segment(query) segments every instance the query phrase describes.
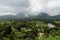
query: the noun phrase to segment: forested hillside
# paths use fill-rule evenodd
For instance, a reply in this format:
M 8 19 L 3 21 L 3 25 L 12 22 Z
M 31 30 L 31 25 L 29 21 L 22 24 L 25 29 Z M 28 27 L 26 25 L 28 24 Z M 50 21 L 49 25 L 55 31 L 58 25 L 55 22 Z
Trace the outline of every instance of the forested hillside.
M 49 28 L 47 24 L 49 22 L 44 21 L 46 22 L 42 21 L 22 21 L 24 22 L 20 21 L 0 21 L 0 40 L 60 40 L 60 27 L 59 29 L 57 28 Z M 55 22 L 51 22 L 57 25 L 58 26 L 60 26 L 60 22 L 58 21 L 53 21 Z

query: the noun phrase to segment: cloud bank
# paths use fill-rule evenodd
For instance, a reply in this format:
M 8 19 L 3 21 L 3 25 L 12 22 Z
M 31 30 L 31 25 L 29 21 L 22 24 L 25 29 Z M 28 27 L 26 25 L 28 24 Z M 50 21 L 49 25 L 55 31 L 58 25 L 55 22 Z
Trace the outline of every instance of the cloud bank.
M 60 0 L 0 0 L 0 16 L 5 15 L 15 15 L 19 13 L 27 14 L 28 16 L 28 14 L 31 15 L 36 15 L 42 12 L 44 12 L 52 16 L 55 15 L 56 15 L 60 14 L 60 7 L 59 3 L 60 5 Z

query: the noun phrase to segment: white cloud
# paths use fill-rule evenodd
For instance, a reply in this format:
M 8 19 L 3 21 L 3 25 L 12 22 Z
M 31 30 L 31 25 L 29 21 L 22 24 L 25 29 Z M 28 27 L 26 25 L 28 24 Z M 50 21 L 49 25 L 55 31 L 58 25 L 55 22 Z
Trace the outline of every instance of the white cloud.
M 47 8 L 46 12 L 48 12 L 48 14 L 53 16 L 54 15 L 58 15 L 60 12 L 60 7 L 59 3 L 60 5 L 60 0 L 52 0 L 48 2 L 46 6 Z
M 52 16 L 54 15 L 58 15 L 60 12 L 60 7 L 59 9 L 60 5 L 58 4 L 60 4 L 60 0 L 30 0 L 30 5 L 28 9 L 29 13 L 32 14 L 36 15 L 37 14 L 40 12 L 45 12 Z M 58 10 L 57 8 L 58 8 L 59 8 Z
M 57 1 L 50 1 L 47 3 L 47 7 L 51 8 L 52 6 L 52 8 L 56 7 L 60 7 L 59 3 L 60 5 L 60 0 L 55 0 Z
M 29 0 L 31 1 L 30 6 L 32 11 L 34 12 L 35 10 L 35 12 L 41 10 L 42 8 L 42 4 L 38 1 L 40 0 Z
M 29 0 L 30 4 L 29 8 L 28 6 L 29 13 L 33 15 L 37 15 L 43 8 L 44 10 L 43 4 L 41 0 Z
M 0 15 L 4 14 L 5 15 L 9 15 L 9 14 L 13 15 L 14 14 L 21 13 L 21 12 L 26 14 L 35 15 L 36 15 L 41 12 L 46 12 L 50 15 L 56 15 L 60 13 L 60 7 L 59 3 L 60 5 L 60 0 L 0 0 Z M 58 9 L 57 10 L 57 8 L 58 8 Z

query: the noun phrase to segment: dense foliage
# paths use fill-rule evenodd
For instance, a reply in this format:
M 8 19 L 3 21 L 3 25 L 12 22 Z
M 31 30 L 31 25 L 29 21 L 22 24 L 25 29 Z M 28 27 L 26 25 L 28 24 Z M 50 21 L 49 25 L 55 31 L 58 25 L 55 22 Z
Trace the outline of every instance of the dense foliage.
M 54 21 L 53 23 L 59 27 L 60 27 L 60 21 Z
M 22 21 L 18 22 L 20 21 L 0 21 L 0 40 L 60 40 L 60 29 L 56 28 L 50 28 L 47 26 L 47 22 L 39 21 L 26 21 L 20 22 Z M 56 22 L 55 21 L 55 23 L 56 23 Z

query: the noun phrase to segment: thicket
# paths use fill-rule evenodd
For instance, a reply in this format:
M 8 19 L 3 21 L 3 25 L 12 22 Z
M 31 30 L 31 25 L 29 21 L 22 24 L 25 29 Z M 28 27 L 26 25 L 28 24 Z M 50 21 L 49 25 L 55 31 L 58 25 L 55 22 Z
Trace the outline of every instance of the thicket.
M 50 28 L 46 25 L 48 24 L 42 21 L 29 21 L 25 22 L 17 21 L 0 21 L 0 40 L 60 40 L 60 29 L 54 28 Z

